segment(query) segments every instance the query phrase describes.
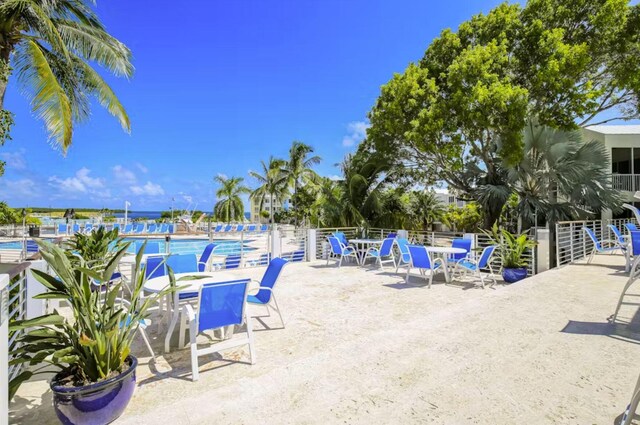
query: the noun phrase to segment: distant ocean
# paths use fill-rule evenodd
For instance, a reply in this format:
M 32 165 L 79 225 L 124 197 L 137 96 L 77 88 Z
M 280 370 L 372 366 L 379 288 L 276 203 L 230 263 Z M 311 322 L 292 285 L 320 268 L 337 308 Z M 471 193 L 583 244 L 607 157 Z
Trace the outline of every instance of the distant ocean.
M 128 211 L 128 218 L 132 219 L 137 218 L 142 218 L 157 219 L 161 217 L 161 211 Z M 125 213 L 121 213 L 114 213 L 115 218 L 123 218 Z M 246 219 L 248 220 L 250 219 L 250 215 L 249 211 L 244 213 Z

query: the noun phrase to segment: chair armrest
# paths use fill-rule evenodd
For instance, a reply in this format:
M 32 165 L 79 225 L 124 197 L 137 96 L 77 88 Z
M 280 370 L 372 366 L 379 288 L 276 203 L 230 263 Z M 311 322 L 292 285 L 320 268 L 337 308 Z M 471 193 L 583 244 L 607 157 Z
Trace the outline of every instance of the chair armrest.
M 185 304 L 182 309 L 185 315 L 189 320 L 191 322 L 195 321 L 196 317 L 195 312 L 191 304 Z

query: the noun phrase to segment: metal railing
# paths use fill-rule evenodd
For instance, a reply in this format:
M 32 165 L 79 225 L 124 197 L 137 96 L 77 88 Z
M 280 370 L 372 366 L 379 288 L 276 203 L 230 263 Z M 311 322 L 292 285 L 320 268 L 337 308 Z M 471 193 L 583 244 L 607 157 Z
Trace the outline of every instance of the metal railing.
M 612 185 L 613 189 L 624 191 L 634 192 L 640 190 L 640 174 L 612 174 Z
M 8 273 L 10 278 L 9 288 L 8 313 L 8 317 L 9 323 L 20 320 L 26 319 L 27 301 L 27 274 L 29 262 L 18 265 Z M 9 363 L 15 357 L 15 353 L 19 346 L 18 338 L 23 334 L 23 330 L 17 331 L 9 332 L 8 349 L 8 357 Z M 10 380 L 16 377 L 23 369 L 24 363 L 20 363 L 13 365 L 9 364 L 8 379 Z
M 592 240 L 582 228 L 587 227 L 593 230 L 598 240 L 614 240 L 616 237 L 608 225 L 614 225 L 619 229 L 622 234 L 627 234 L 623 224 L 630 223 L 638 224 L 634 218 L 624 219 L 588 220 L 578 221 L 568 221 L 556 223 L 556 266 L 566 265 L 586 257 L 592 252 L 594 245 Z

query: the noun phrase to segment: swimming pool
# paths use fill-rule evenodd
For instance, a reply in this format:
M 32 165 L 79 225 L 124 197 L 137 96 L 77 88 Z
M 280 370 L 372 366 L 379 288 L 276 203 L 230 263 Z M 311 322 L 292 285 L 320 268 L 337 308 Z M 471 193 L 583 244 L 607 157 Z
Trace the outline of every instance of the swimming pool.
M 0 243 L 0 250 L 22 250 L 23 246 L 23 242 L 18 240 L 17 241 L 1 242 Z M 27 243 L 30 245 L 34 244 L 32 239 L 27 239 Z M 43 239 L 48 242 L 52 242 L 54 240 L 52 239 Z
M 169 252 L 173 254 L 194 254 L 199 255 L 203 252 L 205 248 L 210 242 L 205 239 L 172 239 L 169 243 Z M 255 251 L 257 248 L 243 244 L 239 241 L 229 240 L 213 240 L 212 242 L 218 245 L 214 251 L 214 255 L 233 255 Z M 128 251 L 133 253 L 137 252 L 145 241 L 145 239 L 139 238 L 125 238 L 122 240 L 133 242 Z M 164 239 L 158 238 L 150 238 L 147 243 L 158 243 L 160 253 L 167 252 L 167 243 Z

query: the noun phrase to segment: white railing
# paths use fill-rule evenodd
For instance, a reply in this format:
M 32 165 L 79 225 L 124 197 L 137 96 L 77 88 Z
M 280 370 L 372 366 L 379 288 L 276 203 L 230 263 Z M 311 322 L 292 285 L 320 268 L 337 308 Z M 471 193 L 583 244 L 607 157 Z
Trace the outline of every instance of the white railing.
M 612 174 L 612 185 L 613 189 L 624 191 L 634 192 L 640 190 L 640 174 Z
M 635 219 L 631 218 L 628 219 L 585 220 L 581 221 L 568 221 L 556 223 L 556 265 L 560 266 L 572 263 L 588 256 L 593 249 L 593 242 L 583 229 L 584 226 L 592 229 L 599 240 L 616 240 L 615 235 L 608 225 L 615 225 L 623 235 L 627 233 L 624 223 L 632 223 L 638 225 Z
M 26 274 L 28 269 L 21 267 L 21 270 L 15 274 L 9 273 L 10 281 L 8 289 L 8 317 L 9 323 L 19 320 L 26 320 L 27 304 L 27 281 Z M 9 363 L 14 358 L 14 354 L 19 346 L 18 338 L 22 335 L 23 331 L 9 332 L 8 346 L 8 357 Z M 24 364 L 9 365 L 8 376 L 9 380 L 15 378 L 22 370 Z

